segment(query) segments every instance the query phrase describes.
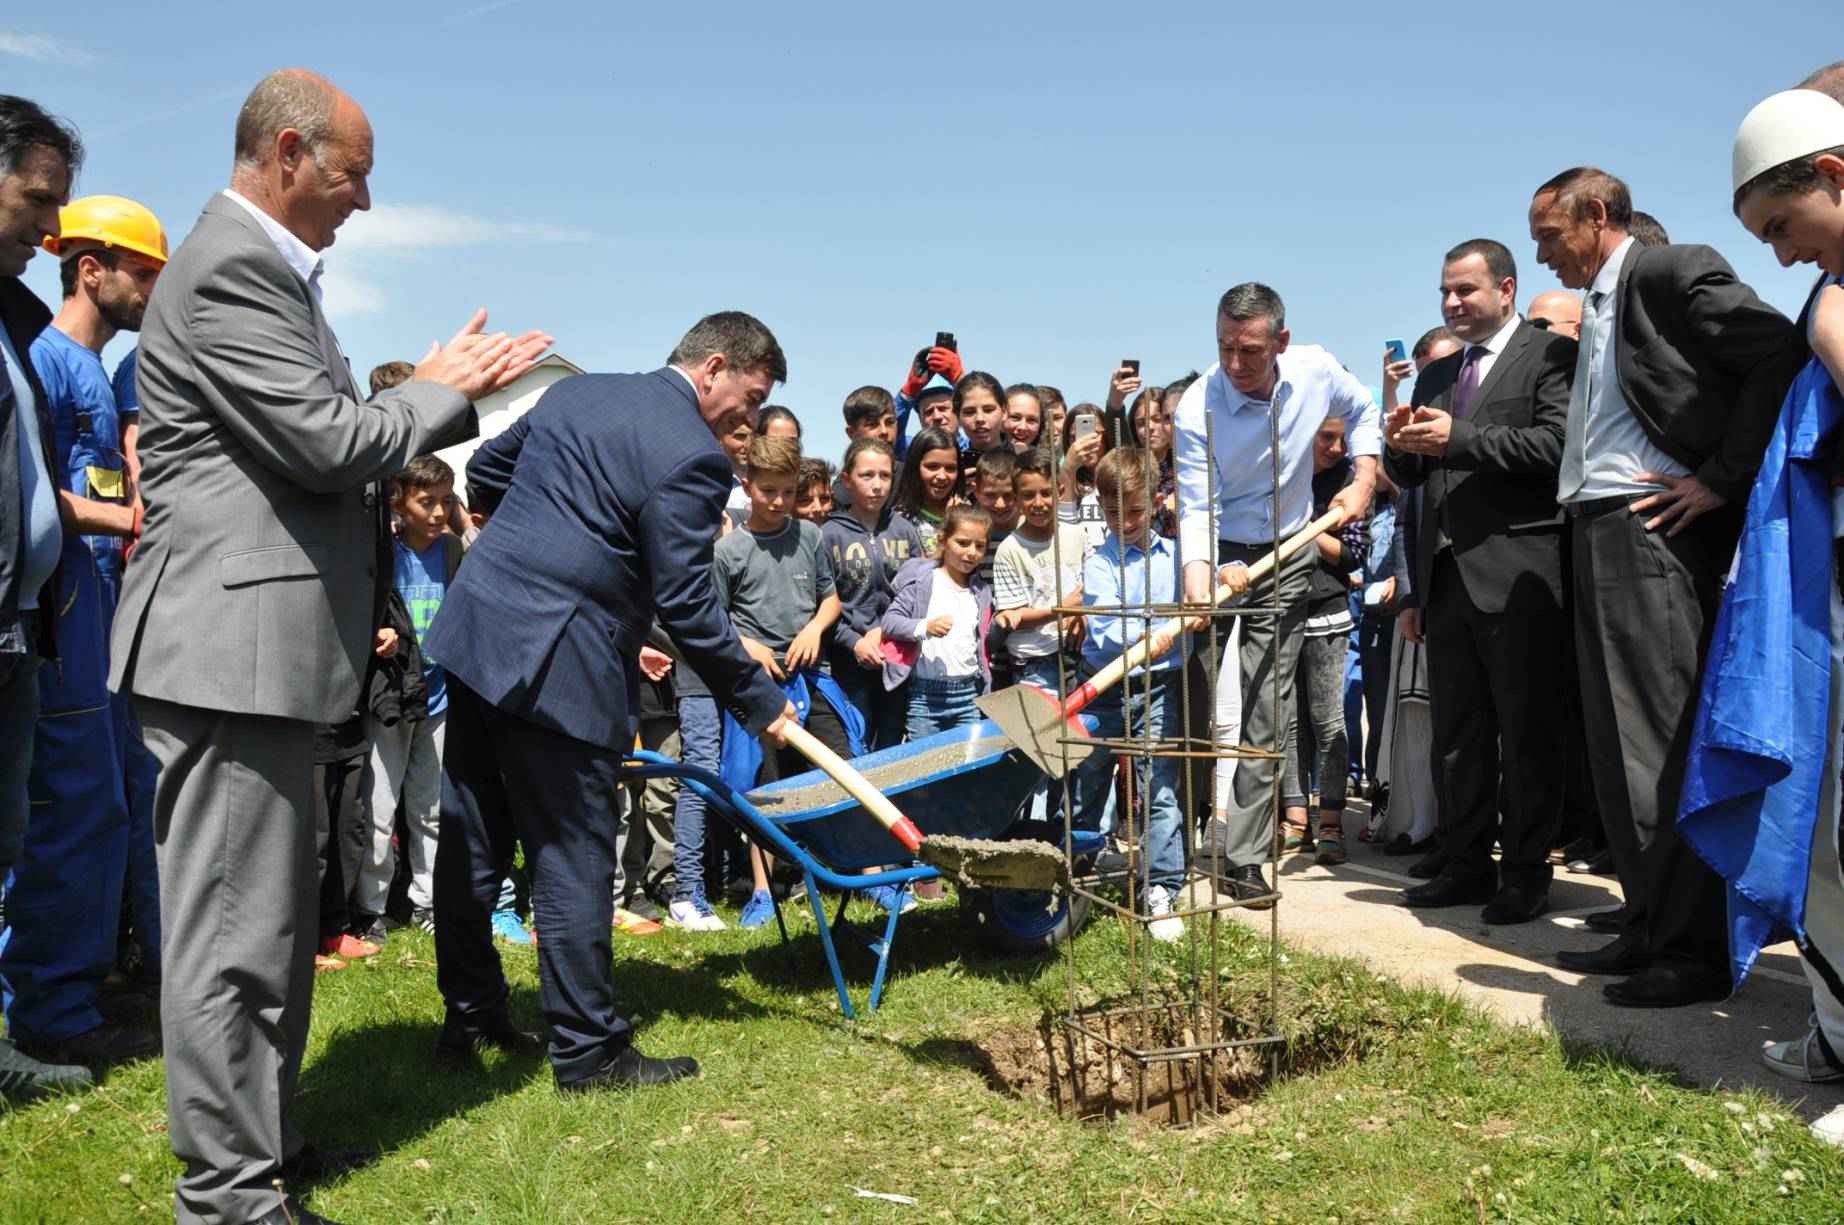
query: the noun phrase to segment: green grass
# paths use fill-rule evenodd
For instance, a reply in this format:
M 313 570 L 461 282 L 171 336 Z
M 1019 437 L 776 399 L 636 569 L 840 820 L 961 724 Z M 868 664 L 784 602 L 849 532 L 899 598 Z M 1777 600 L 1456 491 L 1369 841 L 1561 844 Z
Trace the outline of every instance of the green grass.
M 809 918 L 796 932 L 797 969 L 768 932 L 617 938 L 615 977 L 648 1052 L 697 1055 L 705 1076 L 667 1090 L 561 1098 L 542 1062 L 492 1061 L 482 1073 L 438 1072 L 429 1057 L 440 1013 L 429 938 L 400 934 L 377 959 L 320 979 L 298 1117 L 310 1137 L 384 1147 L 379 1165 L 308 1195 L 309 1204 L 343 1222 L 916 1221 L 1368 1222 L 1838 1221 L 1844 1212 L 1844 1162 L 1772 1098 L 1698 1091 L 1604 1052 L 1575 1050 L 1547 1032 L 1507 1028 L 1437 993 L 1405 990 L 1348 962 L 1289 950 L 1284 968 L 1284 1027 L 1301 1062 L 1323 1065 L 1285 1079 L 1247 1110 L 1187 1131 L 1061 1122 L 1046 1105 L 993 1091 L 972 1042 L 1002 1026 L 1031 1026 L 1066 1002 L 1063 963 L 990 958 L 953 909 L 907 916 L 885 1008 L 854 1024 L 840 1018 Z M 0 1223 L 169 1220 L 175 1164 L 165 1144 L 161 1070 L 147 1064 L 119 1071 L 94 1092 L 0 1112 Z M 1096 922 L 1077 943 L 1081 979 L 1104 992 L 1120 980 L 1127 944 L 1116 923 Z M 1264 947 L 1238 928 L 1223 935 L 1232 991 L 1266 980 Z M 535 953 L 502 947 L 520 1016 L 537 1016 Z M 870 961 L 860 947 L 845 954 L 862 1002 Z M 915 1196 L 915 1208 L 854 1197 L 852 1187 Z

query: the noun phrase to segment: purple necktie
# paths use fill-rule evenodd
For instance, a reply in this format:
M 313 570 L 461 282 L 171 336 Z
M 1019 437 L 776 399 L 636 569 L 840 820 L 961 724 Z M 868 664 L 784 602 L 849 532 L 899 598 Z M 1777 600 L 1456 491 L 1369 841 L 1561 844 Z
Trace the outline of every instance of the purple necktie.
M 1466 350 L 1452 400 L 1452 416 L 1456 419 L 1463 419 L 1468 413 L 1479 386 L 1479 364 L 1486 351 L 1482 345 L 1472 345 Z

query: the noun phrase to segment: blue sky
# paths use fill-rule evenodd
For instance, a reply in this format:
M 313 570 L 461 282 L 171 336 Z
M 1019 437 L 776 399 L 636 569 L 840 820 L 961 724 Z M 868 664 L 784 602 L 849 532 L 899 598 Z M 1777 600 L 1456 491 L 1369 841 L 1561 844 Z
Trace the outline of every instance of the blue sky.
M 1231 283 L 1258 278 L 1282 292 L 1296 341 L 1322 343 L 1373 384 L 1383 341 L 1439 323 L 1435 286 L 1443 250 L 1475 235 L 1505 240 L 1523 266 L 1522 300 L 1556 284 L 1535 262 L 1523 217 L 1533 186 L 1565 166 L 1593 161 L 1623 176 L 1676 240 L 1713 243 L 1770 302 L 1796 310 L 1811 277 L 1779 268 L 1729 215 L 1729 149 L 1736 123 L 1756 100 L 1840 55 L 1836 0 L 1785 0 L 1765 5 L 1481 6 L 1478 15 L 1374 5 L 790 5 L 606 6 L 571 0 L 502 0 L 472 6 L 325 3 L 308 22 L 286 6 L 114 5 L 0 16 L 0 89 L 27 95 L 78 123 L 91 151 L 77 191 L 130 194 L 156 210 L 177 242 L 228 173 L 235 108 L 267 69 L 298 63 L 327 73 L 366 107 L 378 135 L 373 214 L 353 220 L 327 255 L 329 307 L 356 368 L 419 353 L 483 304 L 499 326 L 550 330 L 560 352 L 591 369 L 653 368 L 699 314 L 732 306 L 759 314 L 780 336 L 792 375 L 778 395 L 808 422 L 809 453 L 838 457 L 843 395 L 865 381 L 895 386 L 910 355 L 939 329 L 956 332 L 969 366 L 1099 400 L 1116 360 L 1136 356 L 1160 382 L 1213 360 L 1213 301 Z M 40 256 L 26 280 L 55 301 L 56 268 Z

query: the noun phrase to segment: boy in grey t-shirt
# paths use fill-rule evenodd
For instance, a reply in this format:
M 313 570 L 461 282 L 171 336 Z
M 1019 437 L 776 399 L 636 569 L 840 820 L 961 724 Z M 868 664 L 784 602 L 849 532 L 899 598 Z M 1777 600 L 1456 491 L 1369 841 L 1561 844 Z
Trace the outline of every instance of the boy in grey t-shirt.
M 799 495 L 800 449 L 795 440 L 758 435 L 750 442 L 746 483 L 751 510 L 747 521 L 715 545 L 713 571 L 720 603 L 733 622 L 745 650 L 779 682 L 787 684 L 805 672 L 810 703 L 805 725 L 810 734 L 844 758 L 852 752 L 841 718 L 814 683 L 824 670 L 823 638 L 841 614 L 832 571 L 818 527 L 791 517 Z M 739 922 L 742 927 L 758 927 L 772 918 L 767 857 L 751 847 L 755 891 Z M 808 769 L 805 759 L 796 751 L 765 743 L 757 785 Z M 741 728 L 726 718 L 726 734 L 738 734 Z

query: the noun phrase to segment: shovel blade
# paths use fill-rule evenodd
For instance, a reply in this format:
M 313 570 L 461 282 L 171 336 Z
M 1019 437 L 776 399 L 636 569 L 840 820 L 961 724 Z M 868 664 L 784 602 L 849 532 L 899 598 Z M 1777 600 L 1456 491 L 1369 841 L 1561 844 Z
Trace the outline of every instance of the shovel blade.
M 1019 751 L 1052 778 L 1061 779 L 1067 770 L 1080 764 L 1095 749 L 1087 744 L 1064 744 L 1060 742 L 1064 735 L 1086 738 L 1088 733 L 1079 718 L 1063 718 L 1061 704 L 1055 695 L 1033 685 L 1020 684 L 977 698 L 976 704 L 984 715 L 998 725 Z
M 937 835 L 924 839 L 917 854 L 921 861 L 936 868 L 963 887 L 1049 891 L 1067 885 L 1066 860 L 1059 849 L 1044 841 L 972 839 Z

